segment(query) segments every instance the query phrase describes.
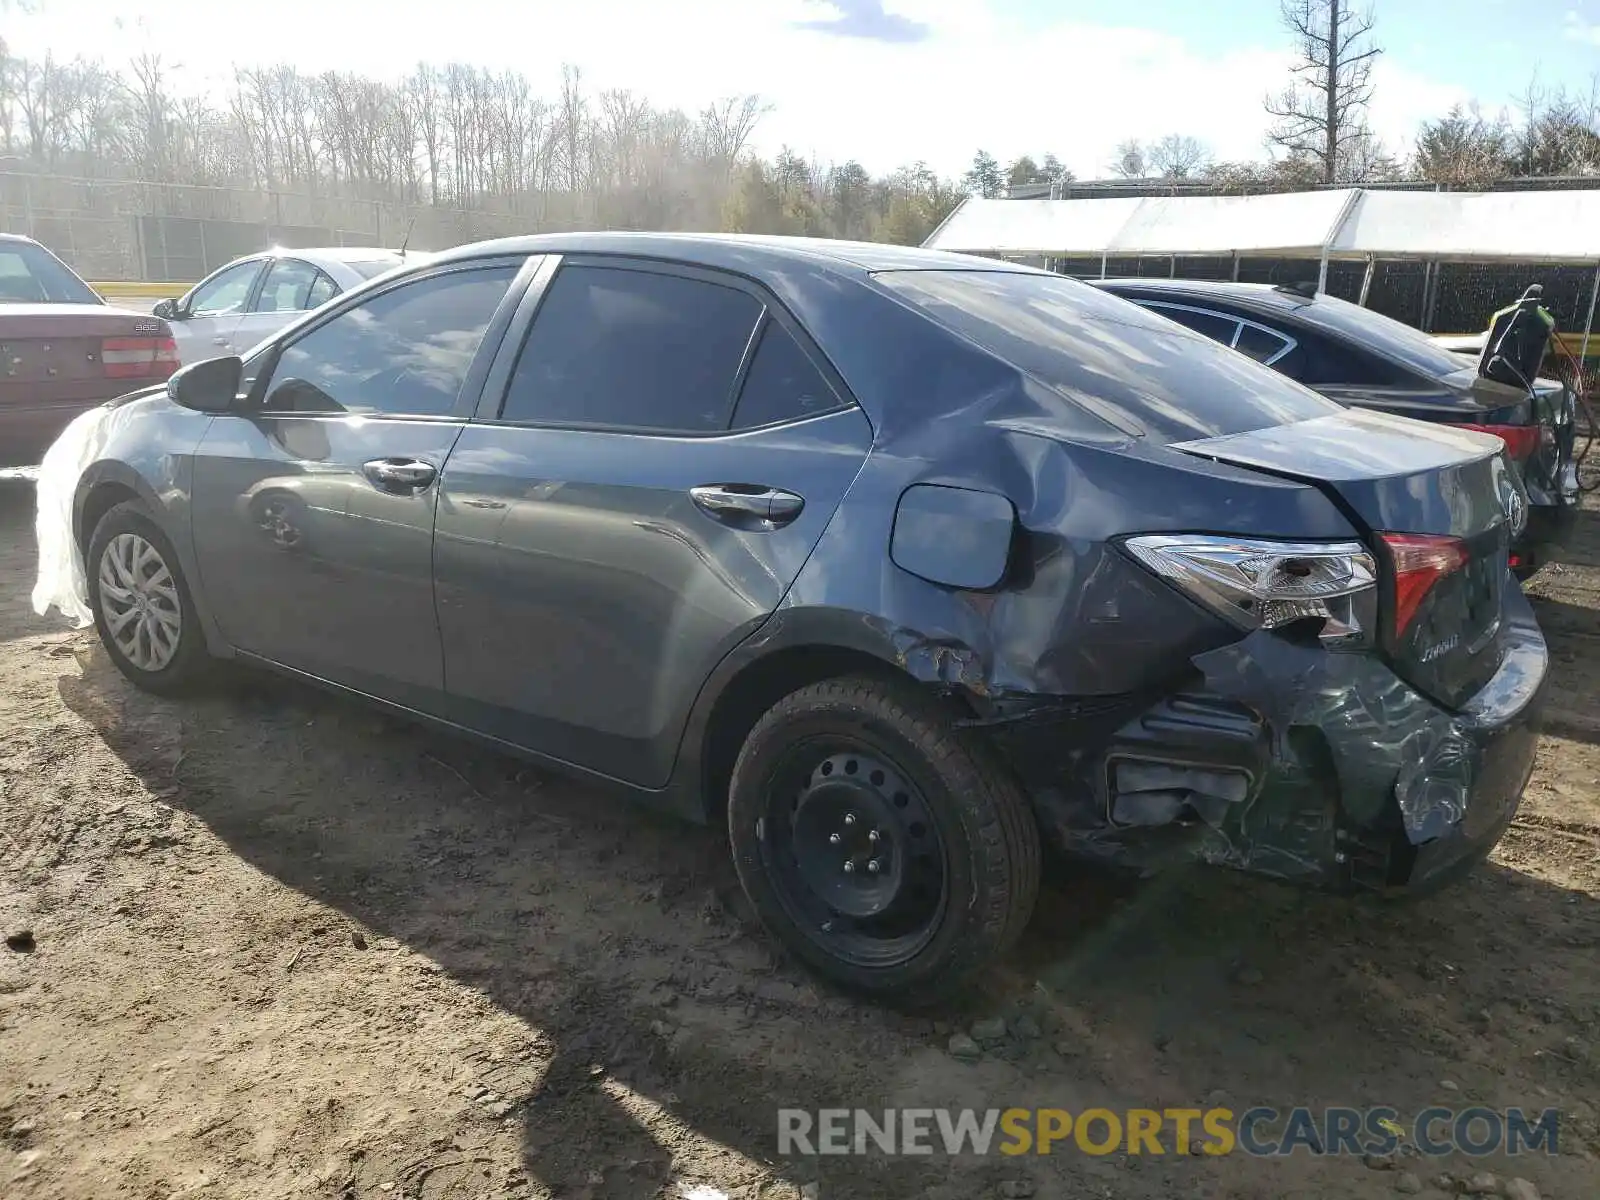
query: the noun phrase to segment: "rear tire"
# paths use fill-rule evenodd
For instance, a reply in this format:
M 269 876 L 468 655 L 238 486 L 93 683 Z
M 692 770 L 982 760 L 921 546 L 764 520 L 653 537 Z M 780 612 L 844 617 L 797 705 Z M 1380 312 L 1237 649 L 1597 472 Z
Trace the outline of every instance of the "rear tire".
M 89 599 L 99 638 L 118 670 L 143 690 L 161 694 L 176 694 L 192 689 L 204 678 L 212 664 L 185 577 L 171 542 L 138 502 L 128 500 L 109 509 L 94 530 L 85 559 Z
M 1010 775 L 971 733 L 957 728 L 943 707 L 912 685 L 869 677 L 846 677 L 808 686 L 787 696 L 762 717 L 747 739 L 733 771 L 729 808 L 730 838 L 740 881 L 765 926 L 812 970 L 848 990 L 905 1003 L 928 1004 L 958 991 L 1014 944 L 1032 914 L 1040 877 L 1040 835 L 1029 802 Z

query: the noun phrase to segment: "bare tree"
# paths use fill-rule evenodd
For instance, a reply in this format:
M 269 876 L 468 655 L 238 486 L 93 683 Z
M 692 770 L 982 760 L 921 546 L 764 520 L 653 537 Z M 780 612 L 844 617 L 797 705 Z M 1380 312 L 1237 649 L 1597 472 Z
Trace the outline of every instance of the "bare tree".
M 1341 157 L 1366 136 L 1365 113 L 1372 96 L 1371 69 L 1381 50 L 1370 37 L 1375 22 L 1371 12 L 1353 11 L 1348 0 L 1282 0 L 1282 20 L 1296 40 L 1300 58 L 1288 87 L 1265 99 L 1265 109 L 1275 119 L 1267 141 L 1291 154 L 1311 155 L 1321 163 L 1323 183 L 1337 182 Z
M 1149 165 L 1147 153 L 1142 143 L 1137 138 L 1128 138 L 1117 145 L 1110 168 L 1113 173 L 1125 179 L 1144 178 L 1148 173 Z
M 714 162 L 724 165 L 725 170 L 730 170 L 744 150 L 761 119 L 772 111 L 772 106 L 755 94 L 724 98 L 707 107 L 701 115 L 708 157 Z
M 1150 144 L 1147 152 L 1149 168 L 1164 179 L 1187 179 L 1201 172 L 1211 159 L 1209 148 L 1197 138 L 1185 135 L 1169 134 Z

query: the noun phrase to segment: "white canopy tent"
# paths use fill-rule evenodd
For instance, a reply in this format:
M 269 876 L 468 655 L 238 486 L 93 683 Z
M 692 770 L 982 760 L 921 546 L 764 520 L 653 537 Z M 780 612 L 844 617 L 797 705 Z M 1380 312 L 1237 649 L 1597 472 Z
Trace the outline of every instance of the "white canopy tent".
M 1364 304 L 1377 259 L 1421 259 L 1432 267 L 1440 261 L 1595 263 L 1582 353 L 1586 356 L 1600 287 L 1600 191 L 1459 193 L 1337 189 L 1257 196 L 1165 197 L 1022 201 L 967 199 L 935 230 L 924 245 L 952 251 L 1063 256 L 1100 255 L 1103 275 L 1110 256 L 1232 256 L 1253 255 L 1320 259 L 1319 287 L 1325 287 L 1329 259 L 1364 259 L 1369 266 L 1360 297 Z

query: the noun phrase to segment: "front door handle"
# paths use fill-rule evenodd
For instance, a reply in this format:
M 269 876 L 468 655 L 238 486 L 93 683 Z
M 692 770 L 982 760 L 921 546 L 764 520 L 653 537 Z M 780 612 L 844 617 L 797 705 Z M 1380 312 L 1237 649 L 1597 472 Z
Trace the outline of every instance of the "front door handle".
M 403 494 L 413 493 L 427 488 L 436 478 L 438 468 L 422 460 L 399 458 L 381 458 L 364 463 L 363 471 L 367 478 L 382 490 Z
M 787 525 L 799 516 L 804 506 L 804 498 L 790 491 L 758 485 L 739 484 L 700 485 L 690 489 L 690 496 L 697 506 L 715 519 L 746 529 L 772 529 Z

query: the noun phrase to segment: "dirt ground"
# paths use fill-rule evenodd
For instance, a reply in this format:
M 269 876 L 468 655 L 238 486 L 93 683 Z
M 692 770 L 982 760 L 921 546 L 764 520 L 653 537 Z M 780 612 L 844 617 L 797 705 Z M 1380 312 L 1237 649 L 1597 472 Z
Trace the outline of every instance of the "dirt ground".
M 1592 1200 L 1600 1179 L 1600 511 L 1588 511 L 1570 551 L 1531 585 L 1554 652 L 1558 686 L 1527 803 L 1491 861 L 1453 890 L 1412 906 L 1361 904 L 1199 870 L 1135 887 L 1086 876 L 1053 882 L 1024 945 L 966 1009 L 908 1017 L 847 1000 L 812 984 L 749 921 L 718 834 L 659 821 L 622 802 L 292 684 L 242 674 L 198 701 L 164 702 L 132 692 L 88 637 L 30 612 L 32 490 L 0 485 L 0 925 L 14 944 L 0 950 L 0 1195 L 7 1197 L 484 1197 L 678 1200 L 703 1184 L 744 1200 L 1003 1196 L 1321 1198 L 1446 1194 L 1440 1172 L 1526 1178 L 1547 1199 Z M 1560 1108 L 1559 1154 L 1470 1160 L 1125 1156 L 962 1159 L 778 1158 L 775 1109 L 904 1105 L 1108 1107 L 1380 1105 L 1414 1113 L 1427 1105 Z M 946 1051 L 951 1034 L 998 1013 L 1013 1031 L 970 1064 Z

